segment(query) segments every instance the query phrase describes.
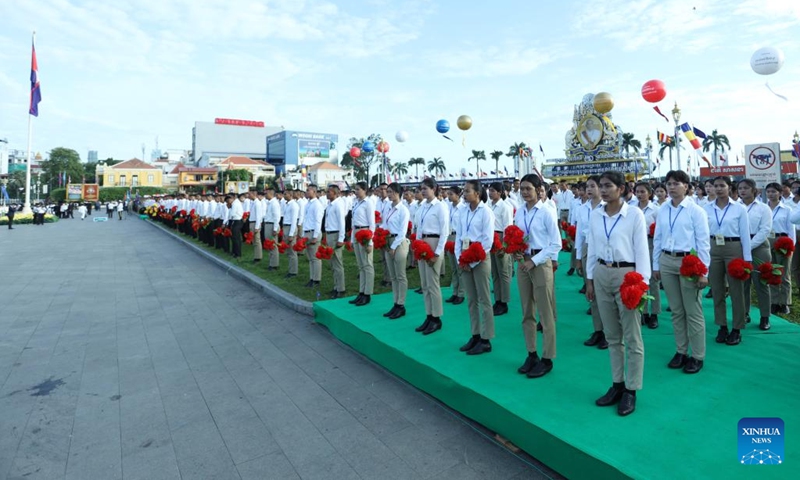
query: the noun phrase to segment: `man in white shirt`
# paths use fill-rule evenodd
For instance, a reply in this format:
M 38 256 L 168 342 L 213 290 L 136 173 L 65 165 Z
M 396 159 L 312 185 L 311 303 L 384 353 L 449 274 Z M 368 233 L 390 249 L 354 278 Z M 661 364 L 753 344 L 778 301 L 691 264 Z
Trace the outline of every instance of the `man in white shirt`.
M 289 186 L 285 192 L 285 197 L 287 201 L 282 227 L 284 240 L 288 245 L 293 246 L 298 234 L 298 229 L 297 220 L 299 216 L 299 204 L 294 198 L 294 192 Z M 298 275 L 298 261 L 297 252 L 292 247 L 287 251 L 288 261 L 288 271 L 285 278 L 292 278 Z
M 240 194 L 238 197 L 234 196 L 229 196 L 225 199 L 230 209 L 229 214 L 229 221 L 231 226 L 232 236 L 232 254 L 234 258 L 241 258 L 242 238 L 242 228 L 243 224 L 242 220 L 244 211 L 241 199 L 243 199 L 244 194 Z
M 268 207 L 263 220 L 265 230 L 265 239 L 272 240 L 277 243 L 278 241 L 278 234 L 280 227 L 281 212 L 280 207 L 280 202 L 276 197 L 276 191 L 272 188 L 267 188 L 266 197 Z M 269 252 L 269 263 L 268 270 L 278 270 L 280 260 L 278 251 L 276 249 Z
M 321 227 L 325 210 L 321 202 L 317 197 L 318 189 L 316 185 L 312 184 L 307 187 L 306 196 L 308 200 L 304 216 L 303 227 L 303 235 L 307 240 L 306 256 L 309 263 L 309 282 L 305 285 L 308 289 L 319 285 L 321 278 L 321 260 L 315 257 L 317 250 L 322 237 Z
M 263 257 L 262 246 L 260 239 L 260 233 L 263 216 L 263 213 L 261 209 L 261 202 L 258 200 L 256 191 L 251 191 L 249 195 L 250 202 L 249 207 L 249 215 L 248 220 L 250 227 L 250 231 L 253 235 L 253 263 L 257 263 L 261 261 Z
M 558 209 L 559 219 L 562 222 L 567 222 L 569 218 L 569 212 L 571 203 L 574 197 L 565 180 L 560 181 L 558 186 L 559 190 L 557 194 L 553 195 L 552 201 L 554 200 Z
M 332 184 L 328 187 L 327 196 L 329 203 L 325 212 L 325 228 L 326 238 L 328 246 L 334 248 L 334 253 L 331 259 L 334 281 L 334 289 L 331 298 L 339 298 L 345 296 L 345 280 L 342 259 L 343 241 L 344 243 L 346 233 L 345 228 L 346 206 L 344 199 L 339 197 L 340 193 L 338 185 Z

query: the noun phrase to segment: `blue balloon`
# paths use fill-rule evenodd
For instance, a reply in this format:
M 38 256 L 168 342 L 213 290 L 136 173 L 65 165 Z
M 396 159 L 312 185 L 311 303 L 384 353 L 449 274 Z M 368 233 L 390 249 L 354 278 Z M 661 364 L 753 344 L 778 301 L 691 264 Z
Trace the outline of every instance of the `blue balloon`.
M 375 147 L 373 143 L 369 141 L 365 141 L 360 149 L 364 152 L 369 153 L 373 152 Z
M 436 124 L 436 128 L 437 132 L 443 134 L 448 132 L 450 128 L 450 125 L 448 121 L 444 119 L 440 119 Z

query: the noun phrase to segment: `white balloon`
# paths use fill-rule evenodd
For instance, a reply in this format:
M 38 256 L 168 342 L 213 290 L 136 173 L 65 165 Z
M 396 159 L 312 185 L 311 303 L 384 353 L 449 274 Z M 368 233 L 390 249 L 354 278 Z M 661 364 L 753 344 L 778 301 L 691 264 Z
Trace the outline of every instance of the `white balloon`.
M 398 131 L 395 136 L 396 140 L 401 143 L 407 142 L 408 138 L 408 133 L 405 131 Z
M 756 73 L 762 75 L 770 75 L 776 73 L 782 68 L 784 61 L 784 55 L 781 50 L 773 47 L 764 47 L 757 50 L 752 56 L 750 62 L 752 70 Z

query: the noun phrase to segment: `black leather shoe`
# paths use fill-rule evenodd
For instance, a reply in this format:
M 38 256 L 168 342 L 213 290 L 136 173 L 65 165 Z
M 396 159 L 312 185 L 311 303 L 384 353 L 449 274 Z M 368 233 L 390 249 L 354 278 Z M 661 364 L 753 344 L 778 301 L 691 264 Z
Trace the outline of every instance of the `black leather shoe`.
M 725 343 L 730 346 L 732 346 L 737 345 L 741 343 L 741 336 L 740 332 L 736 330 L 732 330 L 725 340 Z
M 479 340 L 470 350 L 466 352 L 468 356 L 469 355 L 478 355 L 491 352 L 492 348 L 491 343 L 487 340 Z
M 683 372 L 689 374 L 693 374 L 697 373 L 702 369 L 703 365 L 703 361 L 695 359 L 690 357 L 687 363 L 683 368 Z
M 314 282 L 311 280 L 309 280 L 305 285 L 306 288 L 310 288 L 314 286 Z
M 500 304 L 499 302 L 494 310 L 494 315 L 497 316 L 501 316 L 508 313 L 508 307 L 506 303 L 500 302 Z
M 521 374 L 527 374 L 536 364 L 540 362 L 537 352 L 529 353 L 529 354 L 522 366 L 518 368 L 517 372 Z
M 347 302 L 350 304 L 356 304 L 361 301 L 362 298 L 364 294 L 360 292 L 359 293 L 356 298 L 353 299 Z
M 585 294 L 586 292 L 586 287 L 585 285 L 579 290 L 579 294 Z
M 774 314 L 777 313 L 778 304 L 772 304 L 771 306 L 770 313 Z M 748 316 L 749 318 L 749 315 Z
M 586 314 L 587 315 L 592 315 L 592 310 L 591 306 L 587 309 Z
M 480 335 L 473 335 L 467 343 L 462 346 L 459 350 L 462 352 L 467 352 L 473 348 L 476 344 L 480 342 Z
M 713 298 L 712 290 L 710 288 L 706 294 L 705 293 L 705 298 Z
M 421 287 L 415 290 L 413 291 L 418 294 L 422 294 L 423 292 L 422 288 Z
M 331 296 L 331 299 L 335 299 L 344 297 L 346 292 L 342 291 L 342 292 L 335 291 Z
M 424 332 L 428 327 L 429 326 L 432 319 L 432 316 L 428 315 L 423 323 L 414 330 L 417 332 Z
M 297 276 L 297 274 L 295 274 L 287 273 L 284 278 L 289 279 L 293 278 Z
M 371 299 L 371 296 L 366 294 L 361 297 L 361 300 L 355 303 L 355 306 L 364 306 L 370 303 Z
M 620 401 L 618 405 L 617 411 L 620 416 L 626 416 L 634 412 L 636 403 L 636 396 L 626 391 L 625 391 L 622 396 Z
M 391 310 L 383 314 L 384 317 L 390 317 L 393 313 L 394 315 L 395 311 L 399 308 L 399 305 L 395 304 L 394 304 Z
M 761 330 L 765 331 L 770 329 L 771 327 L 768 317 L 762 317 L 760 321 L 759 328 Z
M 572 276 L 574 274 L 575 270 L 574 268 L 570 268 L 567 272 L 568 277 L 569 276 Z
M 716 343 L 725 343 L 727 338 L 729 334 L 729 332 L 726 326 L 724 326 L 719 328 L 718 333 L 715 339 Z
M 653 314 L 650 314 L 646 323 L 647 323 L 647 327 L 650 329 L 654 329 L 658 328 L 658 319 L 657 315 Z
M 453 305 L 459 305 L 463 303 L 464 301 L 464 297 L 458 296 L 452 301 Z
M 599 350 L 600 349 L 603 350 L 608 349 L 609 345 L 605 337 L 604 332 L 601 332 L 601 339 L 597 346 Z
M 747 314 L 745 319 L 746 321 L 746 323 L 751 323 L 751 318 L 749 314 Z
M 536 330 L 539 332 L 543 332 L 543 328 L 541 323 L 538 323 L 537 326 Z
M 684 354 L 676 353 L 672 359 L 668 364 L 668 368 L 673 369 L 678 369 L 684 367 L 688 361 L 688 357 Z
M 625 391 L 623 387 L 612 386 L 607 392 L 606 394 L 596 400 L 596 405 L 601 407 L 610 406 L 618 403 L 622 397 L 622 396 Z
M 406 315 L 406 310 L 404 306 L 400 305 L 395 311 L 393 314 L 388 317 L 391 320 L 397 319 L 402 317 Z
M 452 303 L 457 297 L 456 295 L 453 295 L 444 301 L 447 303 Z
M 600 336 L 601 337 L 603 332 L 601 331 L 594 331 L 591 335 L 589 339 L 584 342 L 585 347 L 586 346 L 593 347 L 599 344 L 600 340 Z
M 649 318 L 649 314 L 646 314 L 642 313 L 640 319 L 641 326 L 642 325 L 646 325 L 647 321 Z
M 391 285 L 391 282 L 387 281 L 382 281 L 381 284 L 382 287 L 387 287 Z
M 786 315 L 790 314 L 790 309 L 788 305 L 780 305 L 779 311 L 777 313 Z
M 427 336 L 433 333 L 434 333 L 442 328 L 442 323 L 440 319 L 432 318 L 428 326 L 422 333 Z
M 548 373 L 553 369 L 553 365 L 552 361 L 547 361 L 543 359 L 533 366 L 533 368 L 525 375 L 529 378 L 536 378 L 544 376 Z

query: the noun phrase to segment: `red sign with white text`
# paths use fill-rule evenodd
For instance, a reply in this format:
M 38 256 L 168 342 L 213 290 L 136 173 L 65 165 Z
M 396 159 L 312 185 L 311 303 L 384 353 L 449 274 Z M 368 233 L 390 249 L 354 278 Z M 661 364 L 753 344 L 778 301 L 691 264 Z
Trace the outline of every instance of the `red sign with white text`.
M 700 170 L 700 177 L 712 177 L 721 175 L 736 176 L 745 176 L 745 165 L 732 165 L 734 166 L 706 167 L 702 167 Z M 781 162 L 781 172 L 783 175 L 794 174 L 798 173 L 798 166 L 797 162 Z
M 242 126 L 255 127 L 264 127 L 265 125 L 263 121 L 244 120 L 238 119 L 219 118 L 215 118 L 215 124 L 226 125 Z

